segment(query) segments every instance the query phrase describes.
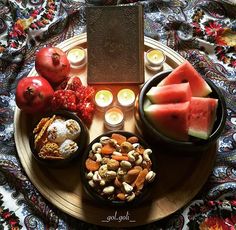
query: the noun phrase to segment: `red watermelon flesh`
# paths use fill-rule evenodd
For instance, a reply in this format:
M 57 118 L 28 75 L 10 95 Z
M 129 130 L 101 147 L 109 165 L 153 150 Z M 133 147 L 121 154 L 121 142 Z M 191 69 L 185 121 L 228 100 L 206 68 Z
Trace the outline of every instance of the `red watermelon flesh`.
M 188 83 L 184 83 L 168 85 L 152 87 L 146 94 L 149 99 L 152 103 L 162 104 L 167 103 L 172 103 L 185 102 L 190 100 L 192 95 L 191 89 L 189 83 L 187 82 Z
M 183 103 L 157 104 L 152 104 L 147 107 L 143 108 L 146 116 L 151 122 L 157 130 L 159 130 L 162 134 L 167 136 L 176 140 L 185 141 L 189 140 L 188 139 L 188 126 L 189 108 L 190 102 L 181 102 Z
M 199 97 L 203 97 L 208 95 L 208 94 L 212 92 L 212 91 L 210 87 L 207 83 L 202 77 L 188 61 L 185 61 L 175 69 L 165 78 L 157 85 L 160 86 L 174 84 L 189 82 L 193 96 Z
M 188 132 L 189 135 L 203 139 L 208 139 L 210 134 L 211 134 L 216 117 L 216 113 L 218 102 L 218 100 L 213 98 L 192 97 L 190 103 L 189 129 Z

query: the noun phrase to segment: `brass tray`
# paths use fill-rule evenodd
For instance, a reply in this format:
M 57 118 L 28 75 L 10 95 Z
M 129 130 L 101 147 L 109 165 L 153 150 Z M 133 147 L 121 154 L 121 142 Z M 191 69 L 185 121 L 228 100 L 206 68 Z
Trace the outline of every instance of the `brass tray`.
M 31 118 L 16 108 L 14 116 L 15 140 L 16 146 L 20 160 L 25 171 L 29 178 L 35 186 L 46 199 L 60 209 L 70 215 L 81 220 L 94 224 L 107 226 L 120 227 L 136 226 L 145 224 L 159 220 L 173 213 L 188 203 L 199 191 L 207 180 L 213 166 L 215 159 L 216 145 L 207 152 L 199 154 L 195 157 L 182 157 L 171 154 L 157 154 L 158 166 L 158 173 L 157 171 L 158 182 L 153 188 L 153 194 L 151 199 L 140 206 L 132 209 L 113 209 L 109 207 L 104 207 L 98 206 L 87 197 L 83 190 L 79 175 L 79 167 L 77 163 L 71 167 L 63 169 L 49 169 L 41 166 L 34 160 L 30 150 L 28 128 L 31 124 Z M 145 37 L 145 50 L 152 48 L 157 48 L 162 50 L 167 56 L 163 70 L 171 69 L 176 67 L 185 60 L 174 51 L 166 46 L 150 38 Z M 97 112 L 89 130 L 91 142 L 96 137 L 106 131 L 104 127 L 102 114 Z M 86 34 L 81 34 L 65 41 L 58 45 L 62 50 L 66 51 L 74 46 L 79 45 L 86 48 Z M 137 133 L 134 121 L 133 110 L 125 113 L 125 119 L 124 130 Z M 86 70 L 81 72 L 72 71 L 72 73 L 80 77 L 84 84 L 86 84 Z M 146 80 L 153 76 L 154 73 L 146 70 L 145 75 Z M 123 86 L 115 86 L 112 90 L 115 96 L 116 91 Z M 140 88 L 133 86 L 133 90 L 138 94 Z M 33 68 L 29 75 L 35 75 L 36 71 Z

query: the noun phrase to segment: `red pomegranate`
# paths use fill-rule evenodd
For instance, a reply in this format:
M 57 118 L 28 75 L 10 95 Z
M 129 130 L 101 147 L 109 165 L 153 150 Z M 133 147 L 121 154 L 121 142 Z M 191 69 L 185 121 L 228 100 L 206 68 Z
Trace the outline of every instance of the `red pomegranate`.
M 49 106 L 50 101 L 53 96 L 54 91 L 52 87 L 48 81 L 44 78 L 40 76 L 32 76 L 28 77 L 25 77 L 20 80 L 19 81 L 16 88 L 16 103 L 19 108 L 23 111 L 31 114 L 39 112 L 43 112 L 47 110 Z
M 35 63 L 35 68 L 39 75 L 40 75 L 45 78 L 52 84 L 57 84 L 61 82 L 69 75 L 70 71 L 70 64 L 68 60 L 65 52 L 64 52 L 60 49 L 56 47 L 44 47 L 39 50 L 36 54 Z

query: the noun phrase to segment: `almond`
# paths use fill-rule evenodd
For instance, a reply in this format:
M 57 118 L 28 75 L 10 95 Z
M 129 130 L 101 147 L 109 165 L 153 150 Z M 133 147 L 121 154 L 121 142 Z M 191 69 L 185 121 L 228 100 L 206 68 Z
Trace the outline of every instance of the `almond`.
M 130 184 L 134 182 L 139 174 L 140 172 L 140 170 L 138 169 L 131 169 L 131 171 L 130 169 L 124 177 L 124 181 Z
M 118 193 L 117 196 L 118 199 L 124 201 L 126 198 L 124 193 Z
M 131 137 L 126 140 L 132 144 L 137 143 L 138 143 L 139 140 L 138 137 L 134 136 Z
M 119 188 L 123 185 L 122 184 L 120 180 L 116 177 L 114 181 L 114 185 Z

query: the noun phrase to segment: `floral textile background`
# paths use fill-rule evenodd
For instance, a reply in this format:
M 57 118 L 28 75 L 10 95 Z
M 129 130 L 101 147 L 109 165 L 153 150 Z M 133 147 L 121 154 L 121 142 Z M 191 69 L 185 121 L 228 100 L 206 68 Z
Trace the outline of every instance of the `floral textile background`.
M 0 0 L 0 186 L 0 229 L 105 229 L 75 219 L 63 213 L 44 199 L 28 179 L 21 165 L 15 148 L 13 122 L 15 103 L 15 90 L 18 80 L 27 75 L 34 65 L 34 54 L 40 48 L 47 45 L 55 45 L 73 36 L 86 32 L 85 7 L 89 5 L 142 4 L 144 7 L 145 35 L 163 43 L 176 51 L 191 62 L 200 73 L 215 82 L 225 96 L 228 116 L 225 129 L 220 139 L 214 168 L 206 184 L 196 198 L 185 207 L 169 217 L 157 222 L 141 227 L 146 229 L 236 229 L 236 223 L 236 5 L 235 1 L 179 0 L 153 0 L 149 1 L 121 0 L 93 0 L 89 1 L 77 0 Z

